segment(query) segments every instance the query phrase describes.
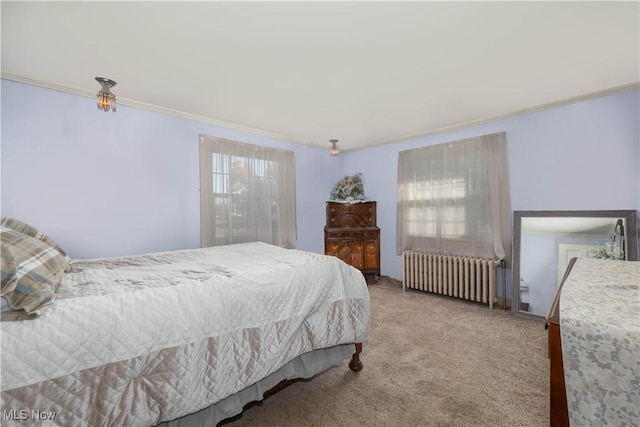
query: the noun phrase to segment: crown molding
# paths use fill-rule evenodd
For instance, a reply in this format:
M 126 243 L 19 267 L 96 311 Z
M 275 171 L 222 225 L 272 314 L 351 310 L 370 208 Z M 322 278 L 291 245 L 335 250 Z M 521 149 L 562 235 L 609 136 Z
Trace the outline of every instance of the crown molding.
M 509 113 L 492 116 L 476 120 L 461 123 L 428 131 L 411 134 L 400 137 L 382 141 L 359 148 L 355 148 L 350 151 L 380 146 L 419 137 L 430 136 L 473 126 L 484 124 L 495 121 L 513 117 L 542 111 L 554 108 L 584 101 L 636 90 L 640 90 L 640 81 L 628 84 L 619 86 L 603 90 L 591 92 L 586 94 L 528 108 L 513 111 Z
M 321 149 L 328 150 L 331 148 L 306 141 L 299 140 L 290 136 L 235 123 L 164 107 L 117 96 L 117 104 L 159 113 L 196 121 L 223 127 L 289 142 Z M 96 98 L 97 89 L 95 92 L 75 87 L 64 86 L 38 80 L 28 78 L 4 72 L 0 72 L 0 78 L 9 80 L 53 90 L 91 98 Z
M 468 127 L 508 118 L 542 111 L 592 99 L 599 98 L 640 89 L 640 81 L 615 87 L 536 106 L 518 110 L 505 114 L 497 115 L 422 132 L 407 135 L 382 141 L 362 147 L 357 147 L 350 149 L 340 149 L 341 154 L 398 142 L 414 138 L 435 135 Z M 131 99 L 118 97 L 117 101 L 118 105 L 122 105 L 201 122 L 281 140 L 329 151 L 330 147 L 302 140 L 286 135 L 267 131 L 240 124 L 225 121 L 177 110 L 137 101 Z M 52 83 L 31 79 L 1 71 L 0 78 L 54 90 L 92 98 L 96 96 L 94 92 L 74 87 L 57 85 Z

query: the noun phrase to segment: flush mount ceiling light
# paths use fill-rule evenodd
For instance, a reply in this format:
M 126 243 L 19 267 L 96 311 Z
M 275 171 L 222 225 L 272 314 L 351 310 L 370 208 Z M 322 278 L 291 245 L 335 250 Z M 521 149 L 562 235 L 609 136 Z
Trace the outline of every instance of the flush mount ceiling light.
M 330 151 L 331 156 L 338 156 L 339 154 L 339 149 L 337 145 L 338 140 L 336 139 L 331 139 L 330 141 L 332 145 Z
M 110 110 L 114 113 L 116 110 L 116 96 L 110 92 L 110 89 L 118 83 L 110 79 L 102 77 L 95 77 L 95 80 L 103 87 L 97 94 L 97 109 L 107 112 Z

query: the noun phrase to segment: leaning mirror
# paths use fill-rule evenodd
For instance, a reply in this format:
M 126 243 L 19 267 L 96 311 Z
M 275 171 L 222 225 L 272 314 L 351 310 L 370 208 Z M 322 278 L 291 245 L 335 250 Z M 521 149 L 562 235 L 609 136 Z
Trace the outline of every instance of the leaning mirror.
M 569 261 L 574 257 L 594 257 L 615 260 L 638 260 L 636 217 L 636 210 L 605 210 L 603 211 L 514 211 L 513 279 L 512 313 L 521 317 L 544 318 L 547 314 Z

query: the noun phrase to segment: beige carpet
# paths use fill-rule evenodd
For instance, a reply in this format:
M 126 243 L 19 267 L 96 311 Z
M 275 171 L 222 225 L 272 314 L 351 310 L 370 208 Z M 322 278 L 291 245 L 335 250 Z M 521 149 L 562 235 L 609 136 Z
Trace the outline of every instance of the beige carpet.
M 369 285 L 371 300 L 371 334 L 363 349 L 362 358 L 365 367 L 359 374 L 348 370 L 347 362 L 307 381 L 296 382 L 259 404 L 248 407 L 241 416 L 225 425 L 230 427 L 249 426 L 495 426 L 549 426 L 547 337 L 544 323 L 515 318 L 499 307 L 490 312 L 488 306 L 416 291 L 402 291 L 401 285 L 392 279 L 382 278 L 378 284 Z

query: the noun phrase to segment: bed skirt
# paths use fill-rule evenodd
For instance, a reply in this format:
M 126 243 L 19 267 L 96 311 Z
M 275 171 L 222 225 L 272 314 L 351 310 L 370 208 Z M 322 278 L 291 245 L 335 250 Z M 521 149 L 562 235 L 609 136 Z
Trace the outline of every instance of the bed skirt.
M 346 344 L 329 348 L 315 350 L 299 356 L 262 380 L 198 412 L 167 422 L 163 422 L 157 426 L 162 427 L 200 427 L 207 426 L 214 427 L 222 420 L 238 415 L 243 411 L 243 407 L 249 403 L 263 400 L 264 393 L 268 391 L 284 380 L 303 379 L 310 378 L 334 366 L 342 364 L 347 356 L 351 356 L 355 350 L 354 344 Z

